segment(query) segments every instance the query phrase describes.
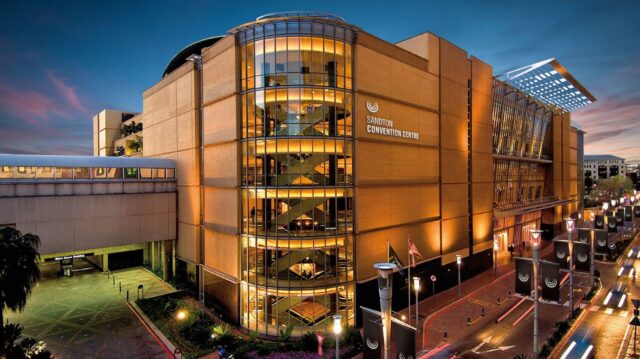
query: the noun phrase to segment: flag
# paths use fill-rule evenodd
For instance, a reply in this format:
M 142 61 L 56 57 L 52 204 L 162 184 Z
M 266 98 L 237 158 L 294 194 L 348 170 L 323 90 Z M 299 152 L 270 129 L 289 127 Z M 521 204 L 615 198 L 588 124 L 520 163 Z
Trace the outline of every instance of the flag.
M 408 247 L 409 253 L 411 256 L 411 266 L 414 267 L 415 267 L 415 259 L 416 255 L 420 260 L 422 257 L 420 253 L 415 245 L 411 239 L 408 239 Z
M 388 262 L 391 263 L 398 265 L 398 269 L 404 268 L 404 265 L 400 258 L 390 244 L 388 244 Z

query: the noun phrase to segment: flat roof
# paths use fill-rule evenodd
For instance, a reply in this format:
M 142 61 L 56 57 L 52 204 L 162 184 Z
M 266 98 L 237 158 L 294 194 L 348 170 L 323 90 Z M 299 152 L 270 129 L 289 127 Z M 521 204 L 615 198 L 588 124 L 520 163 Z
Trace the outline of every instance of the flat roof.
M 565 112 L 569 112 L 574 111 L 595 102 L 596 98 L 573 77 L 555 58 L 550 58 L 530 65 L 506 72 L 500 75 L 496 76 L 496 78 L 509 84 L 544 103 L 557 108 Z
M 596 154 L 597 155 L 584 155 L 584 159 L 585 161 L 594 160 L 624 160 L 625 159 L 614 155 L 604 154 L 600 155 Z
M 131 157 L 95 156 L 72 156 L 50 155 L 4 154 L 0 154 L 0 166 L 24 166 L 47 167 L 77 167 L 106 168 L 175 168 L 175 162 L 170 159 L 153 158 Z

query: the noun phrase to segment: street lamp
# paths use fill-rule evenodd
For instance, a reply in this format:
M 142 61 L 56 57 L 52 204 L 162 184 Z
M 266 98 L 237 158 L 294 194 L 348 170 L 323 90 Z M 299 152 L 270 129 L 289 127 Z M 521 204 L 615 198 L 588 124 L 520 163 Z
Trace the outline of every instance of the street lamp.
M 602 204 L 602 207 L 603 211 L 607 211 L 609 208 L 609 204 L 610 203 L 606 202 Z
M 574 305 L 573 280 L 573 239 L 572 233 L 574 229 L 574 219 L 569 216 L 566 220 L 566 227 L 568 234 L 569 259 L 569 271 L 570 275 L 569 279 L 570 289 L 569 298 L 570 318 L 573 318 Z
M 499 247 L 499 235 L 495 234 L 497 235 L 494 235 L 493 250 L 494 248 L 494 276 L 497 276 L 497 259 Z
M 595 283 L 594 274 L 594 252 L 595 230 L 595 212 L 591 211 L 590 214 L 591 225 L 590 238 L 590 278 L 591 288 L 593 288 Z
M 416 302 L 415 304 L 416 318 L 416 330 L 419 326 L 419 296 L 418 298 L 420 287 L 420 277 L 417 276 L 413 277 L 413 278 Z
M 383 340 L 384 342 L 383 359 L 390 359 L 391 349 L 390 335 L 391 317 L 391 309 L 393 282 L 393 273 L 397 267 L 394 263 L 377 263 L 372 266 L 378 271 L 378 287 L 383 327 Z
M 340 336 L 342 329 L 341 323 L 342 315 L 338 314 L 334 315 L 333 316 L 333 330 L 335 334 L 336 338 L 335 340 L 336 342 L 336 348 L 335 359 L 339 359 L 339 344 Z
M 176 314 L 176 318 L 179 320 L 184 320 L 186 318 L 187 314 L 185 310 L 179 310 Z
M 533 339 L 533 357 L 537 359 L 538 357 L 538 339 L 539 335 L 538 320 L 539 316 L 538 301 L 538 280 L 539 260 L 540 262 L 539 253 L 539 241 L 540 237 L 543 232 L 542 230 L 531 230 L 532 238 L 532 259 L 533 267 L 534 303 L 534 316 Z
M 456 260 L 458 271 L 458 295 L 460 298 L 461 294 L 461 271 L 460 269 L 462 261 L 462 256 L 458 254 L 456 256 Z
M 615 209 L 617 201 L 615 200 L 611 200 L 611 208 L 614 209 Z

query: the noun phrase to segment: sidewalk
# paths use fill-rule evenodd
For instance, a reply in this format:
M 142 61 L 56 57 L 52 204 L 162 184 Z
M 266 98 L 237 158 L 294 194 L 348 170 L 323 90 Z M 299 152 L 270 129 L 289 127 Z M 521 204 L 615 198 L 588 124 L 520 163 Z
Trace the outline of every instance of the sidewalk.
M 488 270 L 466 281 L 461 284 L 461 294 L 459 298 L 457 285 L 420 302 L 419 313 L 421 318 L 416 340 L 416 348 L 419 353 L 423 349 L 424 329 L 428 334 L 424 347 L 427 352 L 445 343 L 444 335 L 447 331 L 447 342 L 453 342 L 468 335 L 467 331 L 473 331 L 473 327 L 483 321 L 494 320 L 505 311 L 508 305 L 512 305 L 517 298 L 513 295 L 509 299 L 509 291 L 513 292 L 513 277 L 515 261 L 504 255 L 495 275 L 493 269 Z M 544 241 L 540 257 L 546 257 L 553 254 L 553 246 L 552 241 Z M 466 323 L 469 318 L 473 324 L 470 328 Z M 409 310 L 405 309 L 399 313 L 407 315 Z M 411 306 L 412 313 L 415 313 L 415 307 Z M 481 317 L 483 308 L 485 316 Z

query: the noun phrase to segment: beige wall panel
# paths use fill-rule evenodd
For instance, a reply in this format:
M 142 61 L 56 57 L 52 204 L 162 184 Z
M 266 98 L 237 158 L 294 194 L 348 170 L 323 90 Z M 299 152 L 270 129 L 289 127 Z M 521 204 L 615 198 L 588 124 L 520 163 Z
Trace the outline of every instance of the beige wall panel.
M 487 213 L 475 214 L 473 216 L 473 241 L 474 245 L 484 242 L 492 240 L 492 226 L 493 212 L 485 212 Z
M 423 33 L 402 41 L 395 44 L 395 45 L 413 53 L 423 58 L 428 59 L 428 37 L 427 33 Z
M 211 101 L 233 94 L 236 90 L 236 47 L 234 46 L 225 50 L 221 53 L 203 64 L 204 100 L 205 104 Z
M 425 71 L 395 60 L 391 60 L 390 65 L 390 70 L 391 76 L 390 80 L 391 96 L 398 99 L 433 109 L 438 109 L 438 81 L 437 77 Z
M 238 130 L 238 125 L 236 119 L 237 115 L 236 96 L 232 96 L 220 101 L 207 105 L 204 109 L 203 132 L 203 144 L 209 144 L 233 140 L 237 138 Z
M 445 40 L 441 39 L 440 43 L 441 73 L 442 77 L 456 82 L 465 86 L 467 85 L 467 81 L 471 78 L 471 66 L 466 52 L 460 48 Z
M 199 179 L 198 167 L 197 158 L 197 154 L 196 149 L 191 149 L 177 152 L 176 163 L 176 179 L 178 186 L 193 185 L 198 185 Z
M 481 153 L 472 153 L 472 182 L 493 182 L 493 158 L 491 154 Z
M 491 94 L 488 95 L 483 93 L 474 91 L 472 94 L 472 106 L 471 111 L 472 115 L 472 119 L 474 123 L 481 123 L 489 126 L 493 126 L 492 121 L 493 99 Z
M 198 264 L 200 255 L 199 242 L 198 227 L 191 225 L 182 223 L 178 223 L 178 239 L 176 242 L 176 255 L 181 258 L 194 263 Z
M 442 170 L 441 179 L 443 183 L 467 183 L 468 177 L 468 165 L 467 152 L 450 150 L 441 149 Z
M 440 106 L 440 100 L 439 96 L 440 90 L 440 83 L 439 78 L 435 75 L 431 73 L 426 73 L 425 76 L 418 77 L 418 87 L 417 91 L 418 93 L 419 103 L 431 109 L 438 110 Z M 431 60 L 429 63 L 431 68 Z
M 472 183 L 472 213 L 476 214 L 484 212 L 491 212 L 493 209 L 494 183 Z
M 484 94 L 488 96 L 492 96 L 493 82 L 493 71 L 491 66 L 479 59 L 473 56 L 472 55 L 470 59 L 471 65 L 471 69 L 472 91 Z
M 439 193 L 437 185 L 420 185 L 422 186 L 374 187 L 356 188 L 357 199 L 356 204 L 357 219 L 356 224 L 358 232 L 413 222 L 435 217 L 439 215 Z
M 442 253 L 444 254 L 466 248 L 469 246 L 469 217 L 465 216 L 466 217 L 461 217 L 442 221 Z
M 190 110 L 185 112 L 177 117 L 177 149 L 178 151 L 187 149 L 192 148 L 197 146 L 196 121 L 196 110 Z
M 238 235 L 218 232 L 207 229 L 205 231 L 205 265 L 228 275 L 236 279 L 240 279 L 240 253 L 241 249 L 240 242 Z
M 362 281 L 370 279 L 376 276 L 375 270 L 372 267 L 374 263 L 387 260 L 387 240 L 398 254 L 402 256 L 403 263 L 408 261 L 407 239 L 411 238 L 423 257 L 422 261 L 428 260 L 439 255 L 440 249 L 439 221 L 430 222 L 410 225 L 366 233 L 358 235 L 356 243 L 356 251 L 358 254 L 356 265 L 357 280 Z
M 176 82 L 174 81 L 169 83 L 157 91 L 143 99 L 143 110 L 145 121 L 145 130 L 149 127 L 173 117 L 177 115 L 176 108 Z
M 17 198 L 0 198 L 0 225 L 12 224 L 16 223 L 16 215 L 17 213 L 16 208 Z M 5 188 L 7 186 L 0 186 L 0 190 Z
M 442 77 L 441 82 L 441 112 L 444 114 L 449 114 L 461 118 L 467 118 L 468 114 L 468 90 L 467 86 L 455 82 Z
M 468 120 L 465 118 L 461 118 L 444 114 L 442 114 L 442 118 L 441 125 L 442 131 L 441 135 L 442 139 L 442 143 L 441 147 L 444 149 L 450 149 L 460 151 L 468 151 Z
M 165 240 L 172 239 L 169 235 L 169 226 L 166 219 L 166 214 L 149 214 L 140 216 L 140 241 L 145 242 L 155 241 L 160 240 Z
M 199 188 L 195 186 L 184 186 L 179 188 L 178 195 L 178 218 L 179 222 L 191 224 L 195 225 L 199 224 L 200 220 Z
M 196 108 L 197 103 L 195 83 L 195 77 L 198 73 L 195 71 L 190 71 L 184 75 L 179 78 L 176 82 L 176 114 L 182 114 L 192 110 Z
M 72 251 L 76 250 L 74 243 L 75 241 L 75 230 L 73 221 L 54 221 L 50 222 L 40 222 L 36 224 L 37 229 L 35 234 L 39 236 L 41 241 L 41 245 L 38 251 L 42 254 L 51 253 L 59 253 Z M 30 232 L 22 232 L 26 234 Z
M 407 146 L 374 142 L 358 141 L 356 155 L 356 178 L 358 184 L 377 183 L 411 183 L 422 182 L 433 183 L 438 181 L 438 151 L 434 148 Z
M 442 199 L 442 212 L 441 216 L 443 220 L 449 219 L 457 217 L 467 216 L 469 212 L 468 207 L 468 184 L 443 184 L 441 189 Z
M 205 147 L 204 152 L 204 183 L 206 186 L 227 187 L 233 187 L 237 186 L 239 182 L 238 165 L 238 153 L 239 155 L 238 144 L 235 142 L 228 143 L 214 146 Z
M 356 90 L 363 90 L 384 96 L 390 96 L 390 58 L 361 45 L 355 45 L 355 75 L 358 80 Z
M 221 232 L 236 234 L 239 230 L 238 225 L 239 202 L 238 195 L 238 190 L 233 188 L 229 189 L 215 188 L 205 188 L 204 200 L 205 222 L 206 227 Z
M 428 48 L 429 70 L 432 74 L 439 75 L 440 73 L 440 38 L 430 33 L 427 33 L 428 45 L 427 43 Z
M 474 153 L 478 153 L 493 154 L 493 137 L 492 131 L 493 129 L 491 125 L 479 122 L 474 121 L 472 125 L 472 150 Z

